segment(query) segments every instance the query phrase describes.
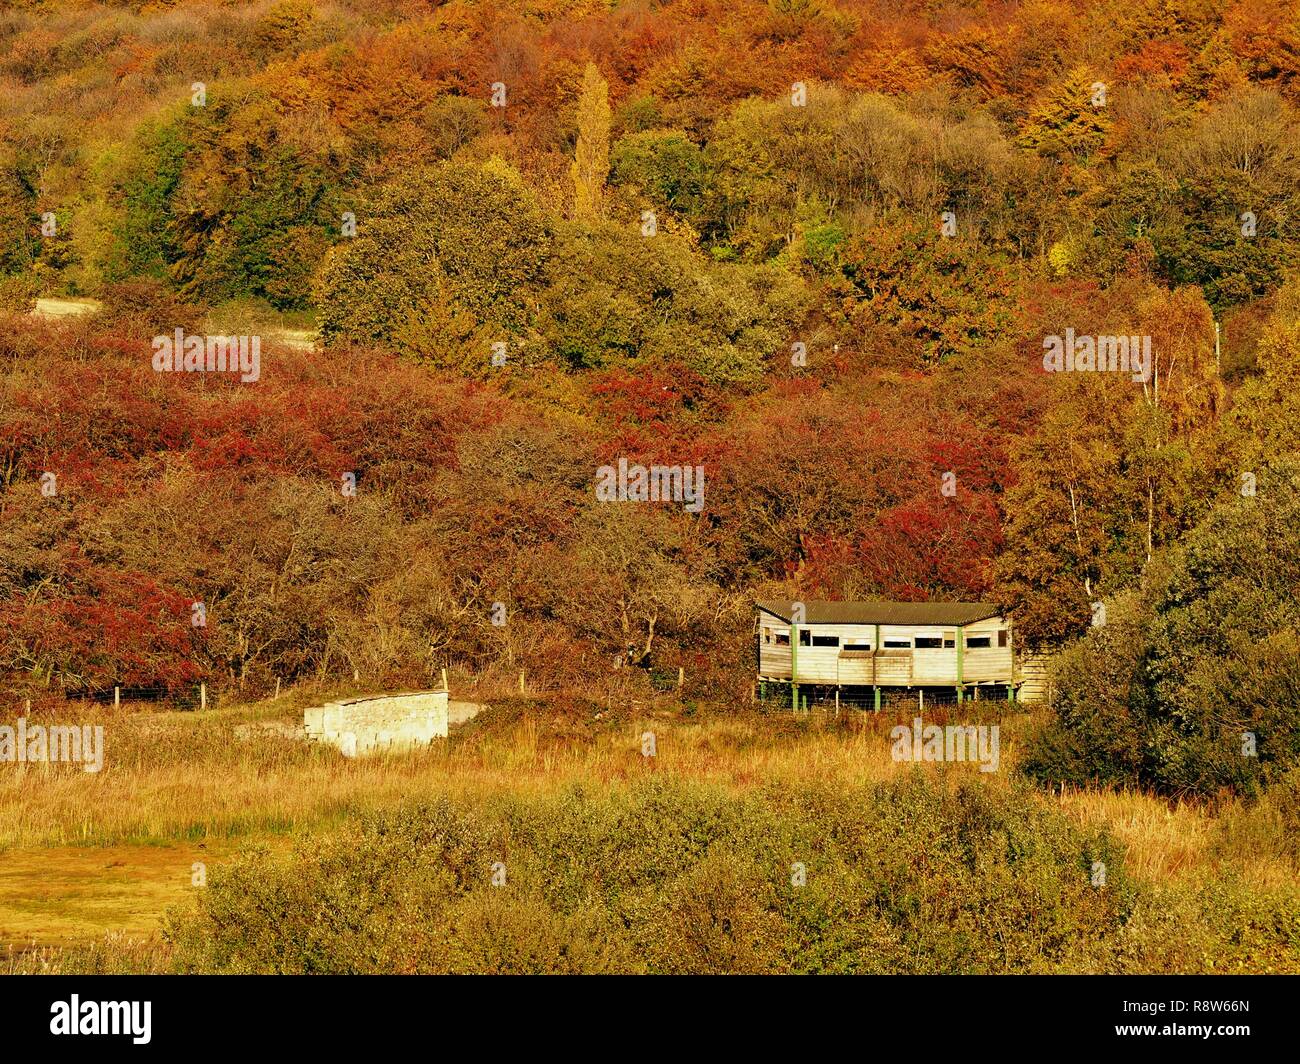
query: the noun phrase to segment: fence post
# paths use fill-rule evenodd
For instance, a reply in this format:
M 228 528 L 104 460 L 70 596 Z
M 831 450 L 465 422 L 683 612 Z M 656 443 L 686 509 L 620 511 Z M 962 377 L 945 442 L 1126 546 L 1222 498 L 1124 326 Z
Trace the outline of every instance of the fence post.
M 281 681 L 277 676 L 276 681 L 274 699 L 278 699 L 280 695 Z
M 525 677 L 525 670 L 521 669 L 519 677 L 519 688 L 521 695 L 526 694 Z
M 444 691 L 449 691 L 447 668 L 444 666 L 441 670 L 441 677 Z
M 206 710 L 207 706 L 206 683 L 201 681 L 200 688 L 201 709 Z
M 114 686 L 114 708 L 116 709 L 120 708 L 120 686 Z
M 679 665 L 677 686 L 679 691 L 681 690 L 684 684 L 684 667 L 680 666 Z

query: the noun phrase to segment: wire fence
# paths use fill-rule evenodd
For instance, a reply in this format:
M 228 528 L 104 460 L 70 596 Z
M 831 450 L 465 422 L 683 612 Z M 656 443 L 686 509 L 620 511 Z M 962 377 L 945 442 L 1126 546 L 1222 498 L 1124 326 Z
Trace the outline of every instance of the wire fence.
M 121 685 L 59 691 L 45 690 L 20 693 L 30 708 L 79 701 L 104 706 L 154 704 L 182 711 L 208 710 L 283 697 L 357 697 L 396 690 L 447 689 L 460 701 L 480 702 L 516 698 L 581 696 L 610 703 L 640 696 L 670 702 L 732 704 L 752 700 L 770 710 L 783 709 L 931 714 L 1002 708 L 1013 702 L 1005 685 L 968 686 L 960 696 L 954 687 L 858 687 L 800 683 L 797 690 L 798 706 L 789 681 L 769 680 L 756 682 L 732 675 L 728 684 L 715 677 L 681 667 L 623 670 L 601 680 L 546 677 L 513 666 L 479 671 L 451 663 L 414 684 L 383 678 L 368 682 L 354 671 L 352 678 L 311 676 L 291 681 L 272 678 L 242 683 L 236 678 L 222 677 L 176 685 Z
M 75 702 L 101 706 L 151 705 L 182 711 L 212 709 L 281 698 L 317 698 L 360 697 L 402 690 L 449 690 L 459 700 L 478 702 L 522 698 L 585 696 L 600 702 L 647 696 L 667 700 L 716 696 L 706 676 L 692 674 L 683 668 L 625 669 L 605 677 L 561 676 L 545 670 L 527 670 L 516 665 L 473 669 L 461 663 L 452 663 L 417 674 L 365 676 L 355 670 L 349 675 L 308 676 L 291 679 L 261 676 L 240 682 L 238 678 L 217 677 L 177 684 L 122 684 L 59 688 L 27 685 L 11 688 L 6 694 L 31 711 Z
M 835 687 L 799 684 L 796 707 L 800 710 L 821 709 L 849 709 L 861 711 L 883 711 L 891 713 L 909 709 L 922 714 L 935 711 L 969 707 L 1006 705 L 1011 702 L 1006 685 L 991 685 L 967 689 L 960 696 L 955 688 L 905 688 Z M 767 705 L 796 708 L 795 695 L 789 683 L 766 681 L 759 684 L 756 700 Z
M 18 692 L 28 707 L 78 702 L 101 706 L 118 706 L 132 704 L 154 704 L 182 710 L 211 709 L 234 703 L 255 701 L 278 696 L 282 691 L 280 685 L 240 685 L 236 680 L 226 683 L 206 681 L 169 685 L 117 685 Z M 296 689 L 318 686 L 311 682 L 305 682 Z M 285 686 L 285 694 L 291 689 Z
M 227 693 L 222 687 L 201 682 L 193 684 L 165 685 L 120 685 L 92 688 L 71 688 L 43 698 L 37 697 L 36 702 L 56 701 L 88 703 L 101 706 L 114 706 L 144 703 L 165 705 L 169 708 L 187 710 L 219 707 L 227 697 Z

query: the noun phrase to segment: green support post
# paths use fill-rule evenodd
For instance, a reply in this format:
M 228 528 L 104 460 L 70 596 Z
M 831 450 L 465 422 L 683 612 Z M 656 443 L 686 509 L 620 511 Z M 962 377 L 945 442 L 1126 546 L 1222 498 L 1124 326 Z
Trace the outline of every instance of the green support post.
M 1008 648 L 1011 658 L 1011 669 L 1010 673 L 1011 677 L 1008 687 L 1007 695 L 1009 703 L 1015 704 L 1015 666 L 1014 635 L 1012 623 L 1008 620 Z
M 964 701 L 964 630 L 962 626 L 957 626 L 956 631 L 957 671 L 957 699 L 959 704 Z
M 879 653 L 881 648 L 880 637 L 880 624 L 877 623 L 874 627 L 873 660 L 873 682 L 876 678 L 876 671 Z M 878 684 L 873 683 L 874 701 L 874 709 L 877 713 L 881 707 L 881 696 Z
M 790 628 L 791 664 L 792 712 L 799 712 L 799 701 L 797 677 L 797 663 L 798 625 L 792 622 Z

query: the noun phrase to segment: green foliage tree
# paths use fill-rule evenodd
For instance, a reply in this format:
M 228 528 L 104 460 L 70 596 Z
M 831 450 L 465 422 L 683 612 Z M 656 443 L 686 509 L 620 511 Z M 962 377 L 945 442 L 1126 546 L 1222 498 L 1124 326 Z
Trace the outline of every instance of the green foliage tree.
M 1158 266 L 1171 283 L 1201 285 L 1211 306 L 1222 308 L 1255 298 L 1277 286 L 1286 270 L 1300 264 L 1300 147 L 1300 122 L 1275 93 L 1253 89 L 1217 103 L 1170 152 L 1181 179 L 1173 210 L 1152 235 Z
M 166 276 L 170 268 L 181 256 L 175 221 L 175 197 L 180 184 L 189 145 L 184 122 L 177 117 L 169 121 L 145 124 L 138 133 L 118 184 L 118 194 L 123 207 L 123 215 L 117 234 L 123 250 L 123 271 L 126 276 Z
M 263 93 L 214 93 L 204 107 L 188 107 L 162 123 L 143 128 L 118 186 L 123 212 L 117 235 L 124 249 L 121 276 L 171 276 L 185 297 L 212 303 L 233 299 L 260 298 L 281 309 L 301 309 L 307 304 L 314 272 L 337 229 L 339 212 L 328 149 L 294 142 L 283 133 L 283 113 L 277 104 Z
M 1043 778 L 1153 785 L 1169 792 L 1209 794 L 1226 787 L 1249 793 L 1300 763 L 1300 725 L 1294 711 L 1296 691 L 1300 689 L 1300 605 L 1292 591 L 1300 580 L 1300 477 L 1293 462 L 1262 472 L 1255 496 L 1228 495 L 1152 573 L 1142 592 L 1117 601 L 1100 627 L 1064 655 L 1057 671 L 1057 718 L 1028 762 L 1028 771 Z
M 800 213 L 810 201 L 856 229 L 922 215 L 938 218 L 945 209 L 957 212 L 962 233 L 999 245 L 1027 223 L 1011 206 L 1010 188 L 1015 186 L 1024 167 L 993 121 L 944 99 L 900 101 L 877 95 L 848 94 L 832 86 L 812 86 L 806 107 L 754 99 L 740 104 L 718 124 L 706 150 L 709 173 L 709 214 L 720 242 L 732 244 L 752 258 L 778 255 L 798 239 Z
M 321 337 L 327 344 L 345 341 L 391 344 L 439 361 L 456 356 L 444 348 L 432 351 L 418 335 L 433 336 L 450 323 L 456 340 L 465 340 L 477 325 L 492 326 L 501 334 L 519 335 L 530 326 L 552 241 L 549 222 L 517 173 L 498 160 L 481 167 L 446 163 L 401 177 L 384 188 L 369 209 L 358 212 L 358 235 L 332 249 L 318 279 Z M 490 352 L 486 348 L 466 357 L 487 362 Z
M 708 264 L 707 260 L 667 233 L 645 238 L 636 231 L 608 225 L 595 228 L 564 227 L 558 234 L 539 326 L 547 347 L 561 363 L 580 369 L 609 367 L 642 362 L 683 365 L 711 383 L 753 389 L 761 381 L 766 360 L 787 343 L 792 330 L 805 313 L 806 296 L 799 280 L 780 268 Z
M 486 106 L 482 101 L 468 97 L 443 94 L 427 105 L 420 119 L 434 156 L 438 160 L 445 160 L 450 158 L 485 132 L 488 126 Z
M 28 314 L 35 309 L 39 292 L 35 277 L 30 274 L 14 274 L 12 275 L 0 275 L 0 313 L 9 314 Z
M 322 256 L 338 224 L 339 214 L 326 159 L 281 136 L 281 110 L 272 99 L 257 94 L 241 99 L 220 94 L 202 108 L 192 108 L 185 118 L 188 149 L 181 184 L 177 191 L 174 225 L 180 256 L 171 269 L 183 293 L 213 302 L 244 297 L 260 297 L 283 309 L 302 308 L 309 297 L 312 266 Z
M 707 228 L 706 204 L 708 173 L 703 151 L 683 133 L 678 131 L 647 130 L 626 134 L 615 143 L 611 158 L 611 172 L 615 183 L 637 189 L 657 207 L 678 214 L 698 229 Z
M 253 29 L 254 37 L 259 47 L 269 53 L 277 52 L 300 41 L 315 17 L 313 0 L 277 0 L 256 22 Z
M 19 273 L 30 270 L 39 252 L 36 236 L 39 230 L 34 191 L 23 177 L 15 160 L 6 165 L 0 165 L 0 273 Z

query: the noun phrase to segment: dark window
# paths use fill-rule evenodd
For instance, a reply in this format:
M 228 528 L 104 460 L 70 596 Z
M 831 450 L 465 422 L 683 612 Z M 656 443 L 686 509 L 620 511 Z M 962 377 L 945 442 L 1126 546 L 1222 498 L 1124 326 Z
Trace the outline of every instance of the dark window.
M 973 649 L 987 648 L 991 647 L 991 637 L 987 635 L 982 636 L 971 636 L 966 638 L 966 648 Z
M 915 637 L 915 647 L 918 649 L 938 649 L 942 648 L 943 641 L 941 637 L 921 636 Z
M 854 640 L 845 640 L 844 649 L 849 650 L 871 651 L 872 647 L 870 641 Z
M 1008 644 L 1008 634 L 1006 630 L 999 630 L 997 634 L 997 646 L 1000 648 L 1005 648 Z
M 790 646 L 790 640 L 789 633 L 785 632 L 777 632 L 775 635 L 775 645 L 782 646 Z
M 832 635 L 813 635 L 811 644 L 815 647 L 839 647 L 839 637 Z
M 799 646 L 811 646 L 811 634 L 807 629 L 799 631 Z
M 911 644 L 910 640 L 906 638 L 894 637 L 886 637 L 883 641 L 884 648 L 910 648 Z

